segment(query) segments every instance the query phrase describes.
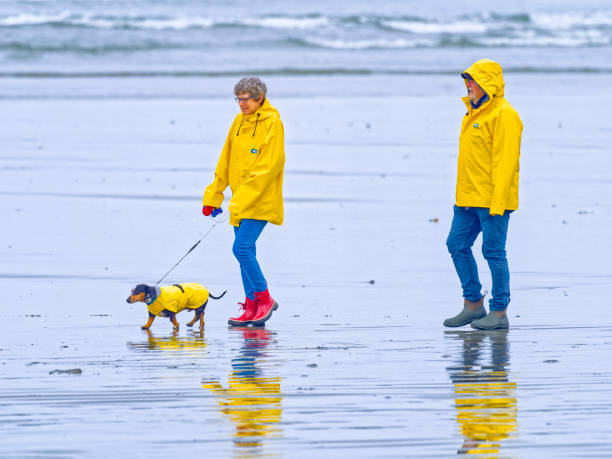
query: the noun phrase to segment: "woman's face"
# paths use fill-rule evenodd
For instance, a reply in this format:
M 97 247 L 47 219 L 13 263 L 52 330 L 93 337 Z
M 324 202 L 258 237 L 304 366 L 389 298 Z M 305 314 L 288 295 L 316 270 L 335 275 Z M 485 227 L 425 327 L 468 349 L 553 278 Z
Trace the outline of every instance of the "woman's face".
M 245 115 L 249 115 L 255 112 L 259 108 L 261 103 L 263 99 L 263 95 L 256 99 L 250 96 L 250 94 L 245 92 L 246 93 L 241 93 L 236 96 L 237 101 L 239 105 L 241 112 Z

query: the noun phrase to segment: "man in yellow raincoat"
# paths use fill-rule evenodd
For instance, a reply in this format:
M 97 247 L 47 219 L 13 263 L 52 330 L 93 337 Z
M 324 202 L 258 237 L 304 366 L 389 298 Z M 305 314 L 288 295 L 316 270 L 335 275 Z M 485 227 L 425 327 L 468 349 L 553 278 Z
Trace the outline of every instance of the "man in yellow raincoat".
M 476 329 L 509 329 L 506 310 L 510 300 L 509 271 L 505 247 L 510 213 L 518 208 L 519 160 L 523 125 L 516 111 L 504 97 L 504 83 L 501 66 L 496 62 L 486 59 L 476 61 L 462 75 L 469 95 L 463 98 L 468 110 L 463 119 L 460 136 L 455 207 L 451 230 L 446 242 L 463 289 L 464 307 L 459 314 L 444 321 L 444 326 L 457 327 L 469 324 Z M 479 232 L 483 233 L 482 251 L 491 271 L 492 283 L 492 297 L 489 302 L 490 310 L 488 315 L 484 307 L 477 267 L 471 248 Z
M 233 252 L 239 262 L 246 299 L 242 304 L 243 314 L 228 321 L 229 325 L 263 325 L 279 306 L 270 296 L 267 284 L 256 257 L 256 241 L 268 222 L 279 225 L 283 223 L 283 202 L 282 191 L 285 156 L 284 147 L 284 130 L 278 111 L 266 100 L 267 88 L 259 78 L 247 77 L 242 79 L 234 86 L 234 94 L 241 111 L 233 121 L 215 171 L 215 180 L 206 188 L 203 199 L 203 215 L 214 216 L 221 211 L 220 207 L 224 199 L 223 193 L 229 184 L 232 191 L 232 197 L 229 202 L 230 222 L 234 227 L 235 237 Z

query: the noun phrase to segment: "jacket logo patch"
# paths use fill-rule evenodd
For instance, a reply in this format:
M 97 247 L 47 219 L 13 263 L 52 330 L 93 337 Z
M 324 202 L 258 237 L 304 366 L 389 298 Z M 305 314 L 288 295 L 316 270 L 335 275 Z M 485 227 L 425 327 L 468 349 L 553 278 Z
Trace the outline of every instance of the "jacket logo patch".
M 258 153 L 258 150 L 254 148 L 252 150 L 251 148 L 251 153 L 256 154 Z
M 479 128 L 479 124 L 477 123 L 475 123 L 473 127 L 475 128 Z

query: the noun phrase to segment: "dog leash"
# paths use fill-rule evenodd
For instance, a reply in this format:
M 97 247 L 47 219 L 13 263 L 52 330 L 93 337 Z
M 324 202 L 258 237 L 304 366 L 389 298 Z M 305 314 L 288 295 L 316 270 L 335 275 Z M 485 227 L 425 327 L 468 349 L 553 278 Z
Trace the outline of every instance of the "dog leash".
M 187 252 L 161 279 L 154 284 L 157 285 L 185 258 L 189 253 L 193 251 L 212 230 L 219 224 L 227 221 L 229 217 L 229 212 L 225 217 L 219 220 L 214 220 L 215 222 L 210 228 Z

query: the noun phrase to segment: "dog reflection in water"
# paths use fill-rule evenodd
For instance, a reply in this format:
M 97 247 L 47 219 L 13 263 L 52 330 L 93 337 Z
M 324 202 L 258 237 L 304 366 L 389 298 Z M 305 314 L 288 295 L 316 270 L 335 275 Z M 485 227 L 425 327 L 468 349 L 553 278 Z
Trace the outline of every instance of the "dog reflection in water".
M 189 336 L 183 337 L 178 336 L 178 330 L 173 330 L 171 336 L 157 337 L 148 329 L 146 331 L 147 337 L 147 341 L 136 343 L 128 343 L 128 347 L 135 350 L 157 350 L 170 353 L 178 352 L 182 355 L 188 355 L 191 357 L 197 356 L 201 357 L 205 355 L 205 350 L 207 346 L 203 330 L 194 330 Z
M 447 368 L 454 387 L 458 425 L 465 441 L 457 454 L 484 455 L 491 457 L 498 457 L 501 441 L 510 438 L 517 433 L 517 416 L 516 383 L 509 381 L 509 357 L 507 337 L 508 330 L 494 330 L 490 331 L 462 331 L 446 332 L 445 336 L 460 340 L 462 355 L 459 361 L 460 365 Z M 484 348 L 490 348 L 491 356 L 491 364 L 483 362 L 481 358 Z
M 265 436 L 280 435 L 280 428 L 277 424 L 281 421 L 282 408 L 281 381 L 281 377 L 266 377 L 258 365 L 265 356 L 265 348 L 270 342 L 272 334 L 264 328 L 234 327 L 231 332 L 242 333 L 244 340 L 239 356 L 232 360 L 232 370 L 229 375 L 227 389 L 217 380 L 203 380 L 203 387 L 209 390 L 217 397 L 222 413 L 228 417 L 235 425 L 234 443 L 239 447 L 260 447 Z

